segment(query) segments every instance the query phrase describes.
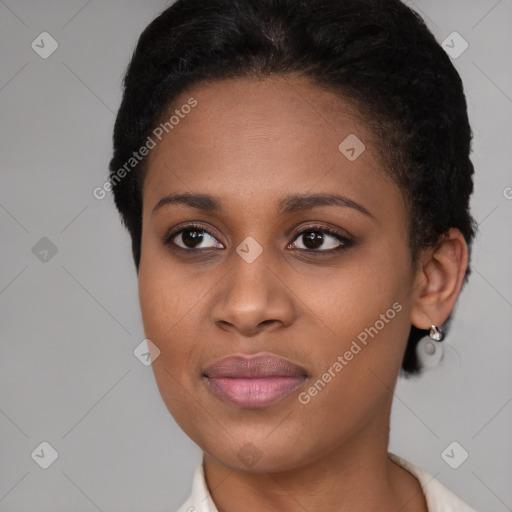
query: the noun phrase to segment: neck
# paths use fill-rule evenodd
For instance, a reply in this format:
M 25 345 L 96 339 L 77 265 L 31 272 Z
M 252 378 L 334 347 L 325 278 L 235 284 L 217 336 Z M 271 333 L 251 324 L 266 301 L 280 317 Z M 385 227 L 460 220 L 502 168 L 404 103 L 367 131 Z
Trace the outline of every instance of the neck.
M 219 512 L 254 511 L 284 512 L 302 510 L 310 512 L 329 510 L 340 512 L 348 512 L 374 510 L 381 512 L 427 512 L 424 496 L 417 479 L 407 471 L 389 460 L 387 450 L 389 435 L 390 404 L 384 421 L 375 421 L 329 452 L 318 457 L 310 456 L 307 463 L 286 471 L 272 472 L 247 472 L 226 466 L 204 452 L 203 465 L 208 488 Z

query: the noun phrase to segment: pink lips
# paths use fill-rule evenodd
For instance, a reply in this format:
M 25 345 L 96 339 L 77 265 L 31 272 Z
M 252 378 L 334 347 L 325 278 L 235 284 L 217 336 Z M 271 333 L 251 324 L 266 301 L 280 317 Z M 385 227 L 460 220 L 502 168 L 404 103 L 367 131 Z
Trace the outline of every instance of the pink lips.
M 303 384 L 307 377 L 307 373 L 305 369 L 282 358 L 271 354 L 261 353 L 253 356 L 240 355 L 231 356 L 220 360 L 206 368 L 203 373 L 211 391 L 222 398 L 241 407 L 252 408 L 262 407 L 278 400 L 289 394 Z

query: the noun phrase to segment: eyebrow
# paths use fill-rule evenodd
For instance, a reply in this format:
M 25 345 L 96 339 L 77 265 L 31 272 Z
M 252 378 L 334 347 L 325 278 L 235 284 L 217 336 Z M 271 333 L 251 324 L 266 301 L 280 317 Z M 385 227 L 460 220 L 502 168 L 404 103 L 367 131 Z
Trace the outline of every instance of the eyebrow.
M 370 217 L 375 218 L 365 207 L 343 196 L 335 194 L 293 194 L 287 196 L 278 203 L 278 212 L 281 214 L 289 214 L 314 208 L 324 206 L 339 206 L 352 208 Z M 154 207 L 152 211 L 152 216 L 163 207 L 170 204 L 181 204 L 208 213 L 216 213 L 222 211 L 222 203 L 219 198 L 206 194 L 183 193 L 179 194 L 168 195 L 160 199 Z

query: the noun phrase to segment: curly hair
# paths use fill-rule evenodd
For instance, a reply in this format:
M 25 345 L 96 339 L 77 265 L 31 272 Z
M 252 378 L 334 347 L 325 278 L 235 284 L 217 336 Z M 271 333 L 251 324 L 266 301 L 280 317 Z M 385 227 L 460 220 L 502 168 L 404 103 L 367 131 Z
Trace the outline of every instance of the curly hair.
M 131 237 L 133 258 L 138 273 L 140 260 L 142 225 L 142 192 L 146 158 L 140 158 L 132 170 L 119 179 L 118 172 L 164 117 L 179 94 L 196 83 L 244 77 L 255 79 L 295 73 L 307 77 L 311 83 L 354 103 L 378 141 L 378 150 L 385 170 L 401 189 L 409 210 L 409 242 L 412 261 L 416 263 L 420 250 L 435 245 L 451 227 L 460 229 L 470 249 L 477 228 L 469 209 L 474 169 L 469 157 L 472 136 L 462 82 L 450 59 L 417 13 L 398 0 L 178 0 L 149 24 L 140 37 L 124 78 L 123 98 L 115 122 L 109 179 L 116 206 Z M 427 332 L 412 325 L 402 364 L 402 375 L 409 376 L 421 372 L 415 351 L 417 343 Z M 464 284 L 471 271 L 468 263 Z M 451 314 L 445 325 L 445 331 L 451 320 Z

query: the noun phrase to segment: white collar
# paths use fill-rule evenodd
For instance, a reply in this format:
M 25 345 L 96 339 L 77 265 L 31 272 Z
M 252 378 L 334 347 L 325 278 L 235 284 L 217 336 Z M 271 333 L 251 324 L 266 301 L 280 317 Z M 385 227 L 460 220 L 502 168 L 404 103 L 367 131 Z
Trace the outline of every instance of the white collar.
M 427 506 L 429 512 L 477 512 L 465 503 L 445 487 L 436 479 L 432 475 L 420 468 L 416 466 L 394 453 L 387 452 L 390 459 L 408 471 L 417 478 L 422 488 Z M 217 512 L 215 508 L 213 512 Z
M 477 512 L 467 505 L 456 496 L 431 475 L 427 472 L 415 466 L 411 463 L 394 453 L 388 452 L 389 458 L 415 476 L 422 487 L 429 512 Z M 191 494 L 187 500 L 180 508 L 177 512 L 219 512 L 211 498 L 205 479 L 202 461 L 197 467 L 194 473 Z

